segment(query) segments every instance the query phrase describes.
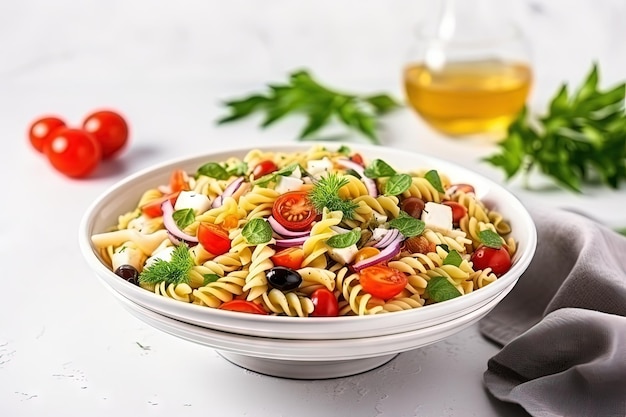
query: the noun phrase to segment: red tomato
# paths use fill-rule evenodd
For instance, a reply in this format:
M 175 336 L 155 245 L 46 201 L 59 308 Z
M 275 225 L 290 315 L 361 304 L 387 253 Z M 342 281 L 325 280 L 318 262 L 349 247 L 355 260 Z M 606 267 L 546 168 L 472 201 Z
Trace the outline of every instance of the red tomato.
M 276 266 L 282 266 L 296 270 L 301 268 L 302 262 L 304 258 L 304 251 L 300 248 L 292 247 L 281 250 L 271 257 L 272 262 Z
M 56 117 L 45 117 L 36 120 L 29 126 L 29 138 L 30 142 L 35 149 L 40 152 L 43 152 L 44 141 L 49 137 L 51 137 L 55 130 L 66 126 L 64 121 Z
M 273 161 L 269 160 L 263 160 L 257 164 L 254 168 L 252 173 L 255 179 L 261 178 L 265 175 L 269 174 L 278 170 L 277 165 Z
M 173 207 L 174 206 L 180 192 L 173 193 L 167 194 L 159 198 L 147 203 L 140 207 L 141 210 L 144 215 L 153 218 L 163 216 L 163 214 L 161 206 L 163 202 L 169 199 Z
M 307 230 L 316 217 L 316 213 L 315 209 L 309 200 L 306 192 L 300 191 L 292 191 L 279 196 L 275 201 L 272 210 L 273 217 L 283 226 L 289 230 L 296 231 Z
M 359 273 L 359 281 L 365 291 L 374 296 L 386 300 L 398 295 L 405 287 L 408 282 L 407 276 L 399 270 L 381 265 L 375 265 L 362 269 Z
M 221 226 L 210 223 L 200 223 L 197 230 L 197 237 L 200 243 L 207 251 L 214 255 L 221 255 L 229 251 L 231 247 L 231 242 L 227 231 L 223 228 Z
M 475 190 L 473 186 L 469 184 L 459 183 L 458 184 L 454 184 L 450 186 L 448 190 L 450 194 L 457 193 L 455 192 L 471 193 L 475 193 Z
M 101 156 L 101 149 L 99 144 L 91 134 L 77 129 L 60 128 L 55 130 L 54 134 L 47 138 L 43 145 L 43 151 L 53 166 L 62 173 L 70 177 L 79 178 L 84 177 L 93 172 L 100 162 Z
M 507 249 L 504 245 L 498 249 L 489 247 L 481 244 L 471 256 L 471 260 L 475 270 L 482 270 L 490 267 L 494 273 L 498 276 L 502 275 L 509 270 L 512 264 L 510 256 Z
M 180 169 L 175 169 L 172 173 L 170 177 L 169 184 L 171 192 L 178 192 L 190 189 L 188 182 L 188 176 L 185 171 Z
M 105 159 L 109 158 L 119 151 L 127 143 L 129 132 L 128 125 L 124 118 L 119 114 L 112 111 L 104 110 L 92 113 L 85 118 L 82 125 L 84 130 L 92 134 L 100 144 L 102 148 L 102 157 Z
M 332 292 L 325 288 L 321 288 L 316 290 L 311 294 L 310 298 L 314 305 L 314 310 L 311 314 L 311 316 L 318 317 L 336 317 L 339 311 L 338 302 L 335 296 Z
M 441 203 L 452 208 L 452 212 L 453 220 L 453 224 L 458 225 L 461 219 L 466 216 L 467 212 L 467 208 L 461 204 L 457 202 L 453 201 L 444 201 Z
M 238 312 L 246 313 L 267 315 L 268 314 L 261 306 L 250 301 L 244 300 L 240 300 L 236 299 L 224 303 L 219 306 L 219 309 Z
M 354 153 L 350 158 L 350 160 L 362 166 L 364 166 L 364 161 L 362 157 L 359 153 Z

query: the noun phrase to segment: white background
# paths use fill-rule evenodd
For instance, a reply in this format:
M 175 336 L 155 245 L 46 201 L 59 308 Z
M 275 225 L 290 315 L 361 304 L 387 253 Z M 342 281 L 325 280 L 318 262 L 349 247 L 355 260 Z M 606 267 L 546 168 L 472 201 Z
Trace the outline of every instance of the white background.
M 289 381 L 257 375 L 232 366 L 213 351 L 158 332 L 131 317 L 105 292 L 81 259 L 76 238 L 78 223 L 86 207 L 109 186 L 139 169 L 170 158 L 232 146 L 291 141 L 302 125 L 299 120 L 286 121 L 260 132 L 257 118 L 219 128 L 213 123 L 224 111 L 220 101 L 258 90 L 268 81 L 282 81 L 290 70 L 309 68 L 320 80 L 338 88 L 366 92 L 386 91 L 402 98 L 401 75 L 416 24 L 432 15 L 435 2 L 399 0 L 267 0 L 207 1 L 91 0 L 77 1 L 7 0 L 0 2 L 0 167 L 4 186 L 0 216 L 0 260 L 0 413 L 5 416 L 162 415 L 288 416 L 479 416 L 516 415 L 519 410 L 494 402 L 482 388 L 482 373 L 497 348 L 481 338 L 475 327 L 438 344 L 403 354 L 382 368 L 359 376 L 325 381 Z M 538 113 L 562 81 L 578 83 L 596 60 L 601 66 L 601 84 L 608 86 L 623 79 L 626 73 L 626 3 L 618 0 L 512 0 L 500 5 L 499 12 L 514 19 L 528 34 L 536 77 L 530 103 Z M 106 106 L 125 113 L 132 128 L 131 145 L 120 158 L 101 166 L 91 179 L 76 181 L 59 175 L 28 145 L 25 134 L 29 121 L 42 114 L 56 113 L 76 125 L 87 112 Z M 449 139 L 431 130 L 406 108 L 386 118 L 382 136 L 385 145 L 447 158 L 502 182 L 502 174 L 479 160 L 495 151 L 494 145 L 486 141 Z M 624 191 L 589 188 L 580 196 L 549 187 L 527 191 L 516 181 L 506 185 L 527 204 L 576 208 L 614 226 L 626 226 Z

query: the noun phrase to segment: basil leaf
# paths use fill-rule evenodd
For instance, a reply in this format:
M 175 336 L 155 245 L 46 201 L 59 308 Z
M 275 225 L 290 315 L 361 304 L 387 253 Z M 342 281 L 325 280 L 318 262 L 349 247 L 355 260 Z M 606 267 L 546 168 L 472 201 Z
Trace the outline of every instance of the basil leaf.
M 452 265 L 458 267 L 460 266 L 463 260 L 459 253 L 455 250 L 451 250 L 448 254 L 444 259 L 443 261 L 443 265 Z
M 203 286 L 205 286 L 210 283 L 215 282 L 220 278 L 220 276 L 216 274 L 203 274 Z
M 360 229 L 358 228 L 346 233 L 338 234 L 331 237 L 326 241 L 327 245 L 333 248 L 346 248 L 355 244 L 359 241 L 361 236 Z
M 364 172 L 365 176 L 366 176 L 372 179 L 383 177 L 389 177 L 397 173 L 396 171 L 384 161 L 379 159 L 375 159 L 365 168 Z
M 270 241 L 272 237 L 272 231 L 271 227 L 267 222 L 267 221 L 261 218 L 254 218 L 246 223 L 242 230 L 242 234 L 246 241 L 250 244 L 257 245 L 266 243 Z
M 478 232 L 478 236 L 480 240 L 484 245 L 495 249 L 499 249 L 502 245 L 502 238 L 495 232 L 489 229 Z
M 443 193 L 446 191 L 443 188 L 441 180 L 439 175 L 437 171 L 435 170 L 429 170 L 424 176 L 429 182 L 438 192 Z
M 172 213 L 172 216 L 177 226 L 181 229 L 185 228 L 195 221 L 195 212 L 192 208 L 183 209 L 177 210 Z
M 427 282 L 426 290 L 430 299 L 436 302 L 440 302 L 449 300 L 458 297 L 462 295 L 455 286 L 448 281 L 448 279 L 442 276 L 437 276 L 432 278 Z
M 248 170 L 248 165 L 246 162 L 242 161 L 228 167 L 226 171 L 231 176 L 242 176 L 246 174 Z
M 407 238 L 420 235 L 425 229 L 425 224 L 422 220 L 414 218 L 410 216 L 404 212 L 401 212 L 401 216 L 390 221 L 389 222 L 389 226 L 392 228 L 398 229 L 403 236 Z
M 276 182 L 279 176 L 290 176 L 295 170 L 295 169 L 299 167 L 299 163 L 293 163 L 274 172 L 266 175 L 258 179 L 253 182 L 254 185 L 259 185 L 265 187 L 271 182 Z
M 407 174 L 393 174 L 389 179 L 385 185 L 384 190 L 384 194 L 387 196 L 395 196 L 401 194 L 410 188 L 412 181 L 412 177 Z
M 209 162 L 199 167 L 196 176 L 202 175 L 217 179 L 218 180 L 226 180 L 231 176 L 223 166 L 218 163 L 214 162 Z

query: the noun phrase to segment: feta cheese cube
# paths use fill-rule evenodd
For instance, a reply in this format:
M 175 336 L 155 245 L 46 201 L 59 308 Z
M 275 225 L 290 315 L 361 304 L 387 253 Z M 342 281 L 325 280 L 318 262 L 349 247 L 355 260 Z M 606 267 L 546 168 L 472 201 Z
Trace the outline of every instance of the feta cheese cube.
M 145 265 L 146 269 L 159 259 L 169 262 L 172 258 L 172 254 L 176 248 L 173 246 L 168 246 L 158 250 L 151 256 L 146 260 Z
M 175 203 L 174 210 L 189 209 L 193 209 L 196 214 L 200 214 L 205 212 L 211 207 L 211 203 L 209 199 L 206 195 L 194 192 L 195 191 L 181 191 Z
M 355 256 L 358 251 L 356 244 L 351 245 L 345 248 L 335 248 L 329 247 L 328 254 L 333 260 L 342 264 L 348 264 L 353 261 Z
M 387 222 L 388 218 L 388 216 L 384 215 L 379 213 L 374 210 L 372 213 L 375 220 L 378 224 L 381 224 Z
M 280 176 L 278 180 L 276 185 L 275 190 L 281 194 L 283 194 L 287 192 L 299 190 L 304 183 L 301 179 L 292 177 L 288 177 Z
M 453 227 L 453 219 L 452 210 L 449 206 L 442 204 L 431 202 L 427 202 L 422 212 L 421 219 L 425 223 L 426 227 L 433 229 L 446 230 L 451 230 Z
M 318 160 L 311 160 L 307 162 L 307 172 L 311 175 L 316 177 L 320 177 L 331 170 L 333 166 L 332 161 L 326 157 L 322 158 L 324 159 Z
M 142 272 L 144 256 L 142 252 L 136 248 L 131 246 L 123 245 L 112 254 L 111 259 L 113 272 L 122 265 L 130 265 L 134 267 L 137 271 Z

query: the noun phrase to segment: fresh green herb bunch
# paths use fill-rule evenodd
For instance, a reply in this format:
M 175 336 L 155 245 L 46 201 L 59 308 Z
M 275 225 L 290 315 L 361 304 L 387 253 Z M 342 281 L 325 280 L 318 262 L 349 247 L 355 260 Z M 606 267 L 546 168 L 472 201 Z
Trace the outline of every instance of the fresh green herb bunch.
M 598 67 L 594 64 L 583 84 L 570 96 L 567 84 L 563 84 L 556 95 L 551 101 L 546 115 L 539 118 L 532 118 L 525 108 L 508 130 L 508 136 L 499 144 L 501 152 L 484 159 L 489 163 L 504 170 L 509 180 L 520 171 L 527 177 L 531 170 L 538 169 L 545 175 L 551 177 L 560 185 L 575 192 L 581 192 L 581 184 L 599 182 L 616 189 L 626 177 L 626 116 L 624 110 L 624 103 L 626 84 L 622 83 L 605 91 L 601 91 L 598 86 Z
M 309 193 L 308 197 L 318 213 L 321 213 L 325 207 L 331 211 L 342 211 L 345 219 L 353 219 L 355 212 L 359 205 L 351 200 L 344 200 L 338 194 L 341 187 L 348 184 L 348 179 L 335 173 L 330 174 L 320 178 Z
M 265 112 L 265 118 L 261 126 L 266 127 L 286 116 L 298 113 L 303 114 L 307 117 L 307 123 L 299 135 L 298 140 L 310 139 L 313 134 L 318 132 L 334 119 L 338 120 L 349 128 L 358 132 L 375 144 L 381 143 L 376 130 L 378 117 L 399 107 L 399 103 L 388 95 L 382 94 L 364 96 L 360 95 L 340 93 L 323 86 L 318 82 L 306 71 L 297 71 L 289 74 L 289 82 L 285 84 L 268 84 L 269 91 L 265 94 L 253 94 L 238 100 L 231 100 L 224 103 L 230 110 L 230 114 L 218 120 L 219 124 L 235 121 L 257 112 Z

